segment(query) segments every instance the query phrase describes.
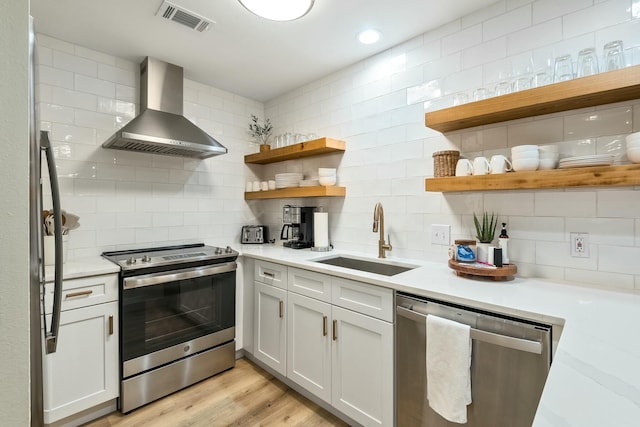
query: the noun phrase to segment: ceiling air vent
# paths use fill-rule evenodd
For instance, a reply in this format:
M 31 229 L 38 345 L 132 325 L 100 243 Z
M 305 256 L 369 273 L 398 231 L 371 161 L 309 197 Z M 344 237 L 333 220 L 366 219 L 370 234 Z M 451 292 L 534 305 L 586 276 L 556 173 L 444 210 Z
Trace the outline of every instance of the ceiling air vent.
M 207 30 L 211 24 L 215 24 L 215 21 L 206 18 L 175 4 L 164 0 L 157 12 L 156 15 L 168 20 L 176 22 L 198 31 L 203 32 Z

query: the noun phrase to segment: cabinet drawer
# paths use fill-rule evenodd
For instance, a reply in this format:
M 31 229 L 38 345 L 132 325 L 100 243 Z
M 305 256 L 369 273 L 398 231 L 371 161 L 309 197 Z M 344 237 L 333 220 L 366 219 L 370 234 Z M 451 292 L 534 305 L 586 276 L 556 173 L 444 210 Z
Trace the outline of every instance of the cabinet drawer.
M 287 266 L 260 260 L 255 260 L 255 281 L 278 287 L 283 289 L 287 289 Z
M 291 267 L 288 270 L 288 290 L 303 295 L 323 301 L 331 303 L 331 287 L 332 277 L 327 275 Z
M 114 274 L 63 280 L 62 302 L 61 309 L 62 311 L 114 301 L 118 300 L 118 276 Z M 49 314 L 52 312 L 54 293 L 54 282 L 47 282 L 45 285 L 45 313 Z
M 393 290 L 374 285 L 335 277 L 333 277 L 332 284 L 332 304 L 345 308 L 389 322 L 393 322 Z

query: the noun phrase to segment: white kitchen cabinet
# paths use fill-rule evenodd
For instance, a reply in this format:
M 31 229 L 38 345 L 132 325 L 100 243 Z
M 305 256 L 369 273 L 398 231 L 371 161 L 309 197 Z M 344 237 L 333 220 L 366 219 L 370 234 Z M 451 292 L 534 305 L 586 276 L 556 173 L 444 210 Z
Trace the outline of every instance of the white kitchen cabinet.
M 118 397 L 118 302 L 111 302 L 61 312 L 57 352 L 43 356 L 44 418 L 46 424 L 52 423 Z
M 255 281 L 254 286 L 254 357 L 282 375 L 286 375 L 286 309 L 287 291 L 279 288 Z
M 68 280 L 63 281 L 62 300 L 59 335 L 56 352 L 51 354 L 43 354 L 43 380 L 44 420 L 46 424 L 51 424 L 119 397 L 118 326 L 118 279 L 116 273 Z M 47 326 L 50 326 L 53 287 L 51 283 L 45 283 L 45 307 Z
M 290 291 L 288 295 L 287 368 L 287 377 L 326 402 L 331 404 L 331 329 L 332 321 L 330 304 L 300 295 Z
M 389 323 L 339 307 L 333 306 L 332 311 L 334 332 L 332 347 L 332 406 L 365 426 L 393 426 L 393 371 L 393 325 Z

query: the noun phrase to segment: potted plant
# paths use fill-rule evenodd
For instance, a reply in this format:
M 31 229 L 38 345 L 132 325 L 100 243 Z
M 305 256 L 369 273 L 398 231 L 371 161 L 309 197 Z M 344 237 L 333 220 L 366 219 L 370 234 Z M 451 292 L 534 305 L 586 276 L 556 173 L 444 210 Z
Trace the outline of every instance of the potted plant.
M 473 216 L 475 228 L 476 228 L 476 238 L 478 242 L 476 245 L 477 252 L 476 257 L 479 262 L 487 262 L 488 258 L 488 248 L 494 238 L 497 224 L 497 219 L 496 215 L 492 213 L 490 217 L 487 212 L 484 212 L 480 221 L 474 212 Z
M 272 125 L 269 119 L 264 120 L 263 125 L 258 124 L 258 117 L 252 114 L 251 117 L 251 121 L 252 121 L 249 125 L 249 132 L 252 137 L 260 144 L 260 152 L 270 150 L 270 146 L 268 145 L 268 141 L 273 129 Z

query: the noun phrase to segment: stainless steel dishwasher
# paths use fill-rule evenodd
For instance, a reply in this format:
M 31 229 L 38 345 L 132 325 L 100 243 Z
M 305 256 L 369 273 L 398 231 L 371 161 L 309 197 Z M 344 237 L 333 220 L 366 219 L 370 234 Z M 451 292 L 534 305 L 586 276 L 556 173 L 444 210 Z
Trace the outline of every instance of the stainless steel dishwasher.
M 531 427 L 551 362 L 551 334 L 552 326 L 398 292 L 396 296 L 396 412 L 397 426 L 422 426 L 435 427 L 460 425 L 447 421 L 429 407 L 426 396 L 426 315 L 430 314 L 469 325 L 471 329 L 472 347 L 471 380 L 472 402 L 467 408 L 468 427 Z

